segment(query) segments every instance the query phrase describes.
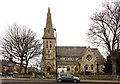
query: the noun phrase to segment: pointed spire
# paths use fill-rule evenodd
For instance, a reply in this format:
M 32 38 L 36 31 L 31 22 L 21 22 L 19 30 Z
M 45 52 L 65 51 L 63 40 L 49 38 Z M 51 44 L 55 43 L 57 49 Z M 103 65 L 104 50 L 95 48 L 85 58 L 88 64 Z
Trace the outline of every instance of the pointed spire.
M 51 16 L 50 7 L 48 7 L 48 10 L 46 22 L 46 27 L 44 29 L 44 34 L 43 39 L 47 38 L 47 39 L 49 38 L 52 39 L 50 38 L 55 39 L 54 34 L 54 30 L 52 26 L 52 21 Z
M 46 14 L 51 15 L 50 11 L 50 7 L 48 7 L 48 13 Z
M 52 22 L 51 18 L 50 7 L 48 7 L 48 10 L 46 23 L 46 28 L 52 28 Z

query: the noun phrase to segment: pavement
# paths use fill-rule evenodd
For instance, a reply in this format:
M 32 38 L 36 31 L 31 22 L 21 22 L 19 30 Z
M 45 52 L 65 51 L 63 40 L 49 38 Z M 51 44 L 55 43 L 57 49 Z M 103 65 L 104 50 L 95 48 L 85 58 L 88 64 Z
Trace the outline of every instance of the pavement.
M 46 80 L 44 81 L 49 80 L 47 81 L 52 80 L 57 80 L 55 79 L 45 79 L 33 78 L 19 78 L 7 77 L 0 77 L 1 80 L 21 80 L 26 81 L 24 80 L 29 81 L 35 81 Z
M 31 78 L 20 78 L 6 77 L 0 77 L 0 80 L 17 80 L 21 81 L 19 80 L 24 81 L 56 81 L 56 79 L 45 79 Z M 115 83 L 120 83 L 120 79 L 119 81 L 117 80 L 79 80 L 82 82 L 101 82 L 112 83 L 110 82 Z

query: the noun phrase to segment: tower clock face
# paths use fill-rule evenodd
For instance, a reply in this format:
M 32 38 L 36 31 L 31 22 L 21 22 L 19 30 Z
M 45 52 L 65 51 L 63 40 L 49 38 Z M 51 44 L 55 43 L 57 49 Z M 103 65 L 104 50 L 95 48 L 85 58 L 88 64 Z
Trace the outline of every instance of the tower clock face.
M 91 57 L 93 56 L 89 55 L 85 58 L 89 61 L 93 58 Z

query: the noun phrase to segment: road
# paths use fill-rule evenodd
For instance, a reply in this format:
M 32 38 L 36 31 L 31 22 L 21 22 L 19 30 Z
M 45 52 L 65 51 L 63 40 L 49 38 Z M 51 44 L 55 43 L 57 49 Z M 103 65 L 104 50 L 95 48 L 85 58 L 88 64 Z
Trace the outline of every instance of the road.
M 42 80 L 38 81 L 28 80 L 4 80 L 3 79 L 2 84 L 120 84 L 115 82 L 114 83 L 110 82 L 102 82 L 104 81 L 100 82 L 101 81 L 97 82 L 96 81 L 94 82 L 95 81 L 88 82 L 82 81 L 79 83 L 71 83 L 73 82 L 69 83 L 70 82 L 59 83 L 54 80 Z

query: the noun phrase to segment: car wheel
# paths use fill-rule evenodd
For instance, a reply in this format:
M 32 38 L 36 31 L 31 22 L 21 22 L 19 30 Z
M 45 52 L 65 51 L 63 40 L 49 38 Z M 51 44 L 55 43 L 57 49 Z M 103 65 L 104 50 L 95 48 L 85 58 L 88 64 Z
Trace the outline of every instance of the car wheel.
M 75 83 L 78 81 L 76 79 L 72 81 Z
M 58 82 L 62 82 L 62 80 L 60 79 L 58 79 Z

